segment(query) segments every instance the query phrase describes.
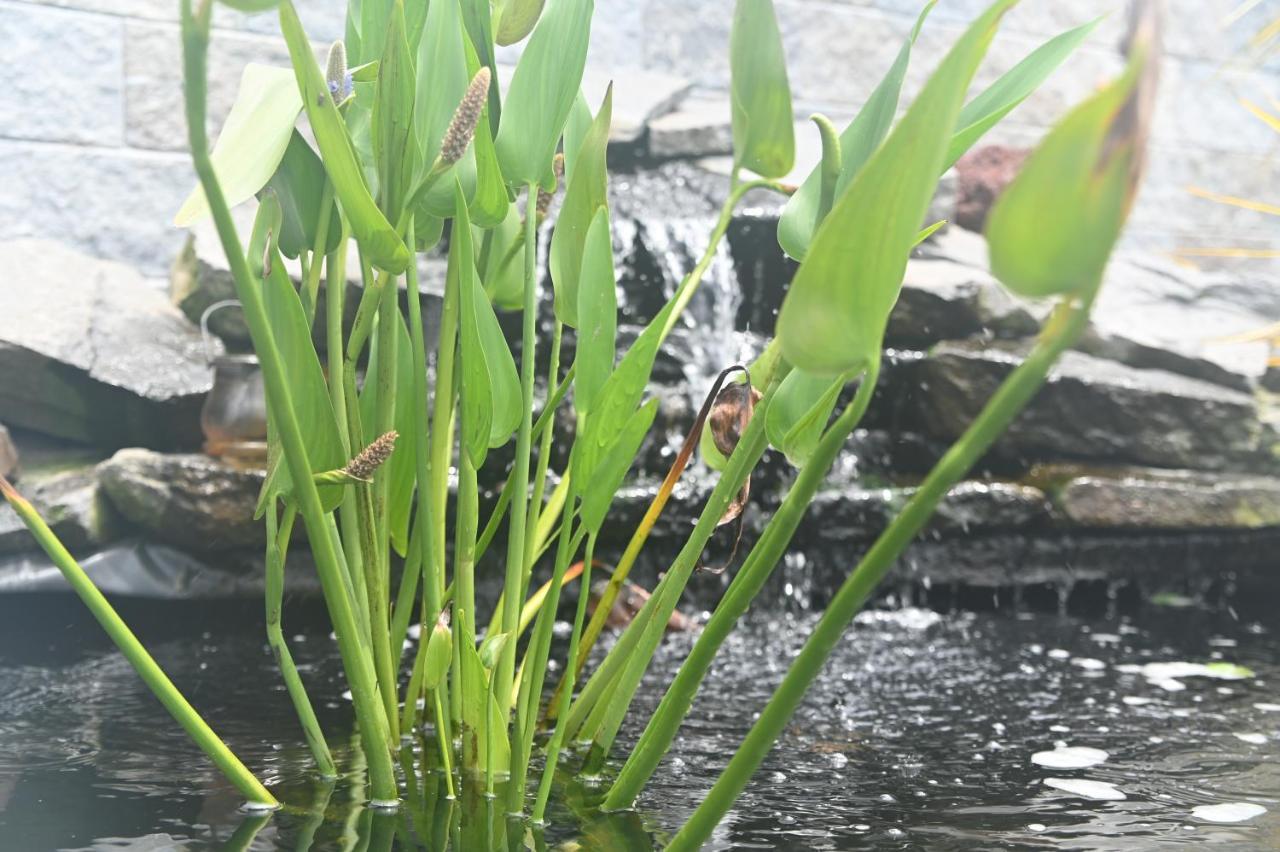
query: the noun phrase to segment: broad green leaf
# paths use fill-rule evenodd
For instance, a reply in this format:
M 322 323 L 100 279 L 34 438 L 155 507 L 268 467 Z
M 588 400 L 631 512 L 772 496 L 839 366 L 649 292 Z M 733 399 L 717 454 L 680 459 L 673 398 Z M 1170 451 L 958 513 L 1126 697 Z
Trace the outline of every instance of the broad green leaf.
M 783 452 L 792 465 L 801 467 L 806 463 L 820 440 L 845 382 L 845 377 L 817 376 L 796 368 L 785 377 L 766 413 L 766 432 L 772 445 Z
M 216 176 L 230 208 L 252 198 L 272 177 L 285 154 L 298 116 L 303 106 L 294 74 L 288 69 L 249 63 L 243 71 L 236 98 L 210 155 Z M 198 184 L 183 202 L 174 219 L 175 226 L 185 227 L 210 214 L 209 207 L 202 188 Z
M 925 20 L 937 1 L 932 0 L 922 10 L 909 36 L 903 44 L 889 70 L 853 120 L 840 135 L 841 161 L 841 174 L 836 184 L 835 197 L 839 197 L 887 135 L 894 119 L 912 48 Z M 804 259 L 821 218 L 819 212 L 821 197 L 821 169 L 819 165 L 810 173 L 785 206 L 778 225 L 778 242 L 786 253 L 797 260 Z
M 255 237 L 250 242 L 250 251 L 258 255 L 247 258 L 256 277 L 263 274 L 263 299 L 272 335 L 284 365 L 294 412 L 300 423 L 304 424 L 308 461 L 314 474 L 343 467 L 347 462 L 332 409 L 325 378 L 299 297 L 285 268 L 283 259 L 273 244 L 268 251 L 270 269 L 263 271 L 262 259 L 263 234 L 280 221 L 281 213 L 275 197 L 269 194 L 262 199 L 255 224 Z M 286 494 L 292 491 L 292 479 L 288 465 L 277 455 L 278 462 L 269 472 L 268 480 L 263 490 L 264 495 Z M 343 486 L 319 486 L 320 499 L 326 510 L 332 510 L 341 502 Z
M 1058 35 L 1035 50 L 962 108 L 946 160 L 946 169 L 952 165 L 987 132 L 1038 88 L 1090 34 L 1101 20 L 1100 18 Z
M 248 14 L 253 14 L 268 11 L 275 8 L 279 0 L 219 0 L 220 3 L 238 11 Z
M 505 180 L 516 186 L 551 183 L 553 157 L 561 134 L 580 86 L 585 63 L 594 0 L 550 0 L 521 55 L 512 77 L 496 141 L 497 154 Z
M 601 205 L 589 226 L 583 254 L 577 316 L 578 328 L 576 355 L 577 374 L 574 384 L 574 405 L 580 419 L 588 413 L 596 396 L 613 369 L 616 340 L 617 306 L 616 285 L 608 211 Z
M 878 355 L 890 311 L 897 300 L 908 258 L 931 200 L 966 89 L 1005 12 L 1017 0 L 999 0 L 967 29 L 938 67 L 896 128 L 865 164 L 818 229 L 805 260 L 798 269 L 779 315 L 777 335 L 785 358 L 796 368 L 818 375 L 834 376 L 864 368 Z
M 460 323 L 459 331 L 462 385 L 460 389 L 461 405 L 461 444 L 476 469 L 482 466 L 488 450 L 493 418 L 492 382 L 479 331 L 476 293 L 480 290 L 474 283 L 474 256 L 465 199 L 460 186 L 454 181 L 456 212 L 448 260 L 448 287 L 456 287 L 459 295 Z
M 607 179 L 606 160 L 609 130 L 612 112 L 612 86 L 610 86 L 599 110 L 577 154 L 573 178 L 568 184 L 551 240 L 549 266 L 554 288 L 556 317 L 567 326 L 578 327 L 579 282 L 583 263 L 583 253 L 588 230 L 597 212 L 607 205 Z
M 564 159 L 566 184 L 571 181 L 576 165 L 578 154 L 582 149 L 582 144 L 593 123 L 593 117 L 588 103 L 584 95 L 579 90 L 564 127 L 562 144 Z
M 544 6 L 545 0 L 507 0 L 502 9 L 498 22 L 495 38 L 496 44 L 504 46 L 515 44 L 525 38 L 533 29 Z
M 382 208 L 389 220 L 399 220 L 404 206 L 409 182 L 417 166 L 417 147 L 412 136 L 415 99 L 414 63 L 410 53 L 405 30 L 404 8 L 401 0 L 395 0 L 389 14 L 384 47 L 375 88 L 371 127 L 373 149 L 378 169 Z
M 342 116 L 338 111 L 291 0 L 281 0 L 280 11 L 281 26 L 294 66 L 298 89 L 302 92 L 303 102 L 327 172 L 355 237 L 373 264 L 394 274 L 403 272 L 410 261 L 410 251 L 374 202 L 368 190 Z
M 428 252 L 442 240 L 444 219 L 426 214 L 416 215 L 414 220 L 415 234 L 415 247 L 418 252 Z
M 278 236 L 280 250 L 286 257 L 297 258 L 301 252 L 314 248 L 326 173 L 320 160 L 301 134 L 295 130 L 292 134 L 284 156 L 266 187 L 268 191 L 274 192 L 282 207 L 283 219 Z M 331 213 L 324 250 L 326 254 L 336 249 L 341 238 L 341 222 L 337 209 Z
M 403 320 L 399 319 L 396 324 L 394 352 L 396 357 L 394 428 L 401 437 L 397 440 L 392 454 L 383 467 L 388 476 L 389 530 L 392 544 L 401 557 L 407 553 L 411 510 L 416 479 L 416 443 L 412 437 L 419 424 L 414 408 L 412 344 Z M 374 432 L 378 392 L 377 375 L 384 348 L 376 333 L 371 343 L 365 385 L 359 399 L 362 423 L 366 432 L 361 446 L 366 446 L 378 437 Z
M 497 73 L 497 66 L 492 27 L 490 0 L 460 0 L 464 28 L 481 64 L 489 68 L 493 75 L 489 95 L 489 113 L 492 129 L 498 126 L 501 112 L 501 99 Z
M 363 63 L 380 58 L 380 52 L 385 46 L 385 35 L 389 25 L 395 0 L 360 0 L 360 24 L 361 42 L 359 51 L 353 53 L 351 45 L 347 46 L 349 63 Z
M 435 161 L 452 118 L 470 83 L 464 32 L 457 0 L 442 0 L 430 3 L 417 56 L 417 79 L 414 124 L 418 144 L 422 152 L 420 175 L 414 179 L 415 185 Z M 464 189 L 469 197 L 474 191 L 475 171 L 475 150 L 470 146 L 456 166 L 439 179 L 423 200 L 420 210 L 442 217 L 453 216 L 453 174 L 462 177 Z
M 575 476 L 582 475 L 582 481 L 588 480 L 607 448 L 614 441 L 634 412 L 648 384 L 658 349 L 661 345 L 665 324 L 674 311 L 675 301 L 669 301 L 642 332 L 604 383 L 592 403 L 592 410 L 576 448 L 581 457 L 575 461 Z
M 732 129 L 735 164 L 767 178 L 783 177 L 794 166 L 794 119 L 784 54 L 772 0 L 736 0 L 730 42 Z
M 489 106 L 485 107 L 476 130 L 471 152 L 475 162 L 476 176 L 476 190 L 470 201 L 469 210 L 473 224 L 485 228 L 494 228 L 503 222 L 511 205 L 496 153 L 489 117 Z M 467 51 L 468 76 L 473 78 L 482 66 L 471 42 L 464 35 Z
M 1155 83 L 1143 74 L 1157 63 L 1139 54 L 1121 77 L 1074 109 L 1046 136 L 993 207 L 986 224 L 992 271 L 1009 289 L 1023 296 L 1038 297 L 1069 293 L 1090 293 L 1100 284 L 1105 265 L 1124 224 L 1133 199 L 1145 147 L 1144 131 L 1152 92 L 1140 83 Z
M 523 272 L 523 255 L 519 248 L 523 245 L 523 218 L 515 205 L 510 205 L 505 218 L 497 227 L 485 234 L 491 241 L 488 256 L 480 270 L 485 291 L 495 307 L 504 310 L 520 310 L 523 306 L 524 279 Z M 477 244 L 482 244 L 483 236 L 472 240 Z
M 654 398 L 635 411 L 626 422 L 617 437 L 607 449 L 591 473 L 582 497 L 580 515 L 582 522 L 589 532 L 598 533 L 604 522 L 613 499 L 632 465 L 641 446 L 656 416 L 658 400 Z
M 490 375 L 493 413 L 489 441 L 490 447 L 500 447 L 507 443 L 519 425 L 522 415 L 523 399 L 518 370 L 494 310 L 476 276 L 471 275 L 479 334 Z

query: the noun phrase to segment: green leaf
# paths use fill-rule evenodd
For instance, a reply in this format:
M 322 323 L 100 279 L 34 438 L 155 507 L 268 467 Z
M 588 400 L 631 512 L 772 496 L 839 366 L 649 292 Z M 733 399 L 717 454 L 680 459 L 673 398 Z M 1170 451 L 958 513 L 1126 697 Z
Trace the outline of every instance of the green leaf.
M 1015 293 L 1030 297 L 1093 292 L 1101 282 L 1104 268 L 1130 210 L 1145 149 L 1145 129 L 1153 90 L 1139 84 L 1149 81 L 1144 72 L 1157 66 L 1154 58 L 1147 66 L 1144 55 L 1138 54 L 1124 75 L 1074 109 L 1046 137 L 1026 161 L 1015 179 L 999 198 L 988 216 L 987 235 L 993 274 Z
M 406 36 L 403 0 L 395 0 L 389 15 L 384 48 L 380 62 L 374 97 L 371 128 L 373 149 L 378 169 L 382 208 L 389 220 L 399 220 L 405 203 L 408 185 L 417 165 L 417 147 L 412 138 L 415 98 L 415 71 Z
M 1098 19 L 1060 34 L 1036 49 L 971 101 L 962 109 L 946 160 L 946 169 L 952 165 L 987 132 L 1038 88 L 1090 34 L 1102 19 Z
M 496 44 L 504 46 L 515 44 L 525 38 L 534 28 L 545 4 L 545 0 L 507 0 L 502 9 L 495 36 Z
M 471 148 L 476 170 L 476 188 L 470 202 L 469 210 L 473 224 L 487 229 L 496 227 L 505 220 L 511 204 L 498 160 L 489 118 L 489 109 L 487 105 L 481 116 Z M 482 66 L 469 39 L 465 39 L 467 51 L 468 76 L 473 78 Z
M 284 156 L 265 189 L 274 192 L 282 207 L 283 219 L 278 237 L 280 250 L 286 257 L 297 258 L 302 251 L 309 251 L 314 247 L 326 174 L 319 158 L 301 134 L 294 130 Z M 330 217 L 324 250 L 326 254 L 336 249 L 341 239 L 341 222 L 336 210 Z
M 909 37 L 904 42 L 890 68 L 857 115 L 840 135 L 841 173 L 835 187 L 835 197 L 839 197 L 887 135 L 894 119 L 912 48 L 925 20 L 937 1 L 932 0 L 922 10 Z M 818 225 L 826 215 L 819 215 L 821 204 L 821 168 L 820 164 L 807 177 L 785 206 L 778 225 L 778 242 L 786 253 L 797 260 L 804 260 Z
M 388 28 L 395 0 L 360 0 L 360 32 L 362 37 L 359 50 L 354 52 L 351 45 L 347 46 L 349 63 L 362 63 L 380 58 L 379 52 L 384 46 L 384 36 Z
M 459 294 L 460 313 L 461 401 L 461 445 L 476 469 L 482 466 L 488 450 L 493 418 L 492 383 L 479 331 L 476 294 L 479 289 L 474 283 L 474 252 L 471 242 L 471 231 L 462 189 L 454 181 L 456 213 L 450 245 L 446 287 L 456 287 Z
M 505 310 L 520 310 L 523 306 L 524 279 L 523 272 L 523 254 L 518 249 L 523 243 L 523 218 L 515 205 L 510 205 L 505 218 L 496 228 L 488 232 L 492 244 L 485 265 L 481 271 L 484 289 L 488 297 L 497 308 Z
M 451 664 L 452 656 L 452 632 L 444 621 L 444 613 L 433 627 L 429 636 L 422 639 L 427 642 L 423 673 L 423 684 L 426 689 L 434 690 L 442 684 Z
M 449 261 L 451 275 L 456 274 L 460 297 L 463 386 L 463 441 L 475 465 L 480 468 L 488 448 L 504 445 L 519 425 L 522 414 L 523 399 L 518 371 L 494 311 L 475 273 L 471 231 L 461 187 L 455 181 L 455 201 L 457 208 Z
M 251 63 L 244 68 L 235 100 L 211 153 L 214 170 L 229 207 L 233 207 L 253 197 L 271 179 L 287 150 L 297 118 L 303 105 L 294 76 L 290 70 Z M 184 201 L 174 218 L 175 226 L 185 227 L 209 215 L 209 207 L 202 188 L 198 184 Z
M 577 318 L 579 322 L 576 353 L 577 374 L 574 385 L 574 405 L 580 419 L 588 413 L 594 400 L 613 369 L 616 342 L 617 298 L 608 210 L 602 206 L 597 211 L 588 230 L 583 254 Z
M 496 141 L 497 154 L 504 177 L 514 185 L 551 184 L 552 162 L 558 141 L 579 89 L 585 64 L 594 0 L 550 0 L 523 52 L 512 77 Z
M 307 454 L 312 473 L 319 473 L 343 467 L 347 463 L 328 393 L 328 389 L 301 302 L 276 247 L 266 249 L 270 268 L 263 279 L 263 299 L 272 335 L 284 365 L 294 411 L 300 423 L 306 424 Z M 260 204 L 249 249 L 249 265 L 255 276 L 263 276 L 263 248 L 281 217 L 280 206 L 272 194 L 266 194 Z M 291 493 L 292 477 L 281 455 L 277 455 L 263 490 L 264 496 Z M 326 511 L 334 509 L 341 501 L 344 489 L 340 486 L 330 485 L 317 488 Z
M 228 7 L 247 14 L 253 14 L 268 11 L 275 8 L 279 0 L 219 0 L 219 2 Z
M 281 26 L 294 66 L 298 89 L 302 92 L 304 105 L 327 172 L 355 237 L 373 264 L 394 274 L 403 273 L 410 261 L 410 251 L 374 202 L 367 187 L 343 119 L 336 107 L 291 0 L 281 0 L 280 11 Z
M 860 171 L 818 229 L 805 260 L 798 269 L 779 315 L 777 335 L 785 358 L 795 367 L 819 375 L 833 376 L 865 368 L 879 354 L 889 314 L 897 299 L 908 259 L 934 191 L 965 91 L 1005 12 L 1017 0 L 999 0 L 967 29 L 939 66 L 896 128 Z
M 613 499 L 632 464 L 656 416 L 658 400 L 654 397 L 630 416 L 615 439 L 606 450 L 590 474 L 582 497 L 580 515 L 582 522 L 590 533 L 598 533 L 604 522 Z M 583 481 L 576 469 L 574 475 L 576 481 Z
M 511 633 L 498 633 L 487 635 L 480 645 L 478 653 L 484 668 L 491 671 L 495 668 L 508 641 L 511 637 Z
M 732 128 L 735 164 L 768 178 L 782 177 L 792 170 L 794 163 L 794 118 L 783 50 L 772 0 L 736 0 L 730 42 Z
M 639 336 L 604 383 L 592 402 L 592 410 L 576 450 L 581 455 L 575 462 L 575 476 L 582 475 L 580 481 L 586 481 L 592 476 L 596 465 L 632 416 L 648 384 L 657 352 L 663 338 L 663 330 L 676 305 L 673 298 L 654 318 Z
M 795 368 L 784 378 L 766 412 L 766 432 L 772 445 L 783 452 L 793 465 L 800 468 L 808 461 L 822 436 L 845 382 L 844 375 L 833 380 L 828 376 L 817 376 Z
M 402 556 L 407 555 L 409 526 L 416 476 L 416 443 L 412 437 L 420 422 L 414 410 L 413 363 L 412 345 L 402 317 L 397 322 L 393 352 L 396 359 L 393 424 L 399 436 L 392 453 L 384 464 L 388 481 L 388 526 L 393 548 Z M 362 446 L 367 445 L 380 436 L 368 431 L 376 421 L 378 385 L 374 378 L 378 373 L 379 360 L 383 357 L 384 347 L 376 333 L 371 343 L 364 389 L 360 395 L 361 420 L 367 431 L 363 437 Z
M 488 766 L 488 748 L 491 742 L 494 749 L 493 762 L 495 766 L 507 766 L 510 758 L 505 716 L 499 707 L 498 697 L 489 694 L 489 677 L 476 647 L 475 639 L 467 625 L 459 642 L 462 715 L 461 735 L 463 750 L 463 766 L 473 769 Z M 493 730 L 495 735 L 485 737 L 486 730 Z M 465 625 L 470 618 L 459 621 Z
M 593 123 L 593 117 L 588 102 L 580 90 L 575 99 L 564 128 L 562 145 L 565 162 L 565 184 L 571 181 L 576 166 L 578 154 L 582 149 L 582 144 Z
M 418 144 L 422 151 L 421 163 L 424 174 L 415 177 L 415 185 L 435 161 L 452 117 L 466 91 L 470 81 L 465 40 L 458 0 L 441 0 L 429 4 L 421 42 L 417 54 L 417 80 L 414 125 Z M 461 176 L 468 197 L 475 191 L 475 154 L 473 146 L 469 146 L 461 161 L 439 179 L 425 197 L 419 210 L 443 217 L 453 216 L 453 175 Z
M 492 125 L 498 126 L 501 110 L 501 100 L 492 27 L 491 9 L 489 0 L 460 0 L 464 28 L 481 64 L 493 72 L 492 84 L 489 93 L 489 112 Z
M 578 327 L 579 284 L 583 265 L 583 254 L 588 230 L 598 211 L 607 205 L 607 177 L 606 160 L 609 130 L 612 112 L 612 86 L 609 86 L 599 110 L 577 153 L 573 177 L 568 184 L 551 240 L 549 266 L 554 288 L 556 317 L 567 326 Z

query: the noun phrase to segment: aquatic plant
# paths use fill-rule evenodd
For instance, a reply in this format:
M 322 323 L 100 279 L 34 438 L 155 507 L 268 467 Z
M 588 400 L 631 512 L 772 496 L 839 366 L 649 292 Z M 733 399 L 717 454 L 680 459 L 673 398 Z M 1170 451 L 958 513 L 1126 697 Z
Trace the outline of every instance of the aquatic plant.
M 815 493 L 873 398 L 885 330 L 912 248 L 942 224 L 924 221 L 939 175 L 1043 81 L 1093 29 L 1088 23 L 1050 40 L 966 103 L 966 91 L 1011 0 L 996 1 L 954 44 L 900 120 L 894 121 L 914 42 L 934 3 L 927 4 L 881 83 L 844 131 L 815 115 L 822 161 L 797 188 L 781 183 L 795 165 L 792 106 L 781 39 L 771 0 L 736 0 L 730 44 L 734 164 L 729 191 L 705 253 L 620 359 L 606 164 L 613 93 L 593 110 L 580 91 L 593 1 L 369 0 L 349 6 L 346 36 L 321 68 L 291 0 L 235 0 L 237 9 L 277 10 L 293 68 L 246 67 L 238 98 L 211 151 L 205 128 L 212 0 L 182 0 L 182 30 L 188 136 L 199 185 L 177 214 L 180 225 L 212 215 L 264 374 L 270 425 L 269 469 L 258 509 L 267 529 L 267 634 L 320 774 L 338 772 L 280 625 L 285 562 L 298 518 L 305 527 L 352 697 L 372 805 L 394 807 L 401 797 L 397 759 L 413 810 L 418 778 L 438 769 L 504 798 L 506 811 L 542 821 L 565 747 L 584 745 L 583 772 L 601 768 L 686 585 L 716 529 L 742 512 L 753 468 L 772 444 L 800 469 L 785 499 L 751 549 L 608 796 L 606 807 L 629 807 L 670 745 L 717 650 L 782 556 Z M 1127 75 L 1074 112 L 1051 134 L 991 217 L 993 267 L 1015 293 L 1062 298 L 1039 343 L 849 577 L 752 732 L 673 846 L 694 848 L 722 816 L 773 742 L 850 619 L 938 503 L 1032 396 L 1056 359 L 1082 329 L 1139 174 L 1152 82 L 1149 40 L 1140 37 Z M 698 289 L 741 200 L 754 189 L 788 194 L 778 241 L 800 264 L 772 341 L 753 364 L 723 371 L 588 623 L 586 601 L 599 535 L 657 412 L 645 393 L 658 351 Z M 579 689 L 579 677 L 614 599 L 697 446 L 720 475 L 684 545 L 638 615 Z M 430 372 L 419 295 L 418 256 L 440 245 L 448 256 L 439 334 Z M 580 590 L 560 685 L 548 691 L 555 615 L 565 586 L 576 580 Z M 477 609 L 476 569 L 505 531 L 501 599 L 483 622 Z M 494 450 L 515 443 L 498 504 L 481 526 L 479 479 Z M 557 407 L 571 404 L 575 425 L 566 469 L 551 469 Z M 343 328 L 348 249 L 353 242 L 363 288 L 351 328 Z M 549 247 L 550 294 L 539 283 L 538 232 L 558 193 L 561 197 Z M 494 46 L 528 39 L 503 97 Z M 218 766 L 253 801 L 271 802 L 239 763 L 221 758 Z M 496 310 L 521 311 L 519 365 L 501 331 Z M 258 208 L 246 243 L 238 233 L 230 207 L 257 196 Z M 40 538 L 79 590 L 82 575 L 48 533 Z M 216 759 L 222 754 L 193 714 L 174 713 Z M 401 748 L 429 719 L 435 733 L 432 749 Z M 548 300 L 555 320 L 549 344 L 538 335 L 537 312 Z M 325 311 L 323 361 L 311 337 L 322 301 Z M 547 730 L 541 775 L 529 777 L 539 733 Z M 565 328 L 576 338 L 572 363 L 560 364 Z M 408 661 L 402 649 L 415 622 L 422 634 Z M 855 381 L 854 398 L 835 415 L 841 393 Z M 301 281 L 292 281 L 284 258 L 297 259 Z M 294 126 L 304 112 L 314 144 Z M 123 645 L 122 623 L 103 621 Z M 393 554 L 404 560 L 394 591 Z

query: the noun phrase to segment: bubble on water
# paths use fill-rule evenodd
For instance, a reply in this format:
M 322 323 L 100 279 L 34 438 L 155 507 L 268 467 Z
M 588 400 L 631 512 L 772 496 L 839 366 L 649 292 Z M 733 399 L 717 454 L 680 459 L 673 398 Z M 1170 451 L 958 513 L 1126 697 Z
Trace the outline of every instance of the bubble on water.
M 770 780 L 775 783 L 781 783 L 786 782 L 787 776 L 783 773 L 779 771 L 776 771 L 770 774 Z
M 849 761 L 847 756 L 842 753 L 836 752 L 829 755 L 828 759 L 830 764 L 835 768 L 842 768 L 847 765 Z
M 1047 830 L 1047 826 L 1043 824 L 1037 823 L 1033 823 L 1026 826 L 1029 831 L 1038 833 L 1043 832 Z
M 1031 762 L 1037 765 L 1053 768 L 1073 769 L 1090 767 L 1105 762 L 1109 757 L 1108 751 L 1087 747 L 1063 747 L 1048 751 L 1041 751 L 1032 755 Z
M 852 827 L 857 831 L 864 832 L 871 830 L 871 826 L 868 824 L 856 824 Z
M 1280 712 L 1280 704 L 1261 702 L 1253 703 L 1254 708 L 1264 712 Z
M 1154 699 L 1148 697 L 1136 696 L 1125 696 L 1121 699 L 1123 703 L 1130 706 L 1142 706 L 1150 704 L 1154 702 Z
M 1205 821 L 1217 823 L 1235 823 L 1249 820 L 1266 812 L 1266 807 L 1251 803 L 1234 802 L 1221 804 L 1196 806 L 1192 810 L 1192 816 Z
M 1237 647 L 1238 643 L 1235 639 L 1224 637 L 1213 637 L 1208 640 L 1208 645 L 1212 647 L 1229 648 Z
M 1234 736 L 1238 739 L 1244 742 L 1255 745 L 1264 745 L 1268 740 L 1266 735 L 1259 733 L 1235 733 Z
M 1093 658 L 1073 658 L 1072 663 L 1077 666 L 1088 671 L 1099 671 L 1106 668 L 1106 663 L 1100 660 Z
M 1056 733 L 1068 733 L 1071 729 L 1067 726 L 1059 724 L 1054 725 L 1050 726 L 1049 731 Z
M 353 701 L 353 695 L 352 691 L 348 689 L 342 692 L 341 695 L 342 698 L 348 701 Z
M 895 802 L 896 800 L 894 796 L 885 792 L 878 797 L 880 801 L 885 802 Z
M 1052 649 L 1047 652 L 1047 656 L 1053 659 L 1061 660 L 1070 659 L 1070 653 L 1064 649 Z
M 1180 692 L 1186 690 L 1186 685 L 1180 681 L 1172 678 L 1156 680 L 1151 681 L 1153 685 L 1167 692 Z
M 1091 635 L 1092 640 L 1100 644 L 1117 644 L 1121 642 L 1121 637 L 1115 634 L 1097 633 Z
M 1117 801 L 1126 799 L 1126 794 L 1110 783 L 1085 779 L 1053 778 L 1047 778 L 1042 781 L 1046 786 L 1091 800 L 1102 801 Z

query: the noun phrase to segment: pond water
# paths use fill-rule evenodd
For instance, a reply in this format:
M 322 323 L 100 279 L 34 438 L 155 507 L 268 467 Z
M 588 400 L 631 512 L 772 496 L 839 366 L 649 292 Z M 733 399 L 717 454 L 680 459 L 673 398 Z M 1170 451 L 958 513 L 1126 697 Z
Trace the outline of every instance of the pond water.
M 1092 615 L 1021 611 L 947 612 L 888 604 L 860 616 L 791 726 L 708 848 L 723 850 L 798 849 L 1015 849 L 1130 850 L 1189 843 L 1236 850 L 1280 849 L 1280 619 L 1270 590 L 1177 608 L 1142 603 Z M 263 640 L 257 604 L 135 604 L 122 608 L 177 683 L 288 806 L 268 819 L 240 813 L 240 798 L 213 772 L 70 597 L 31 596 L 0 599 L 0 850 L 294 850 L 443 848 L 451 812 L 473 815 L 452 848 L 655 849 L 684 820 L 748 727 L 813 621 L 811 613 L 753 615 L 726 648 L 675 748 L 635 812 L 605 816 L 591 810 L 600 792 L 573 781 L 558 796 L 545 834 L 484 819 L 486 801 L 470 793 L 451 805 L 434 785 L 394 817 L 354 807 L 363 795 L 357 773 L 331 787 L 314 782 L 295 720 Z M 286 611 L 286 628 L 339 760 L 351 766 L 350 714 L 342 692 L 339 668 L 321 614 L 314 605 L 295 603 Z M 677 635 L 668 642 L 622 738 L 631 742 L 691 639 Z M 1215 662 L 1247 665 L 1256 676 L 1232 679 L 1241 673 Z

